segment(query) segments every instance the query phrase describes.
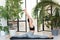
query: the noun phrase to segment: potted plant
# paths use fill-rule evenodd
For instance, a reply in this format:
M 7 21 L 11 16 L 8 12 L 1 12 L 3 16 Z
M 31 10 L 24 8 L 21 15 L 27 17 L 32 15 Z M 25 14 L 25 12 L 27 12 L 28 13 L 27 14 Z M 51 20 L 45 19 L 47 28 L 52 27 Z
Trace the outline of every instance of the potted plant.
M 3 31 L 3 26 L 0 26 L 0 36 L 4 36 L 5 34 L 4 29 Z
M 15 19 L 21 18 L 19 17 L 19 13 L 21 17 L 22 13 L 23 14 L 21 6 L 23 2 L 21 1 L 23 0 L 6 0 L 6 4 L 4 8 L 3 5 L 0 12 L 2 12 L 0 14 L 2 18 L 6 19 L 8 25 L 8 21 L 11 20 L 13 25 L 13 22 L 14 24 Z M 5 26 L 4 28 L 6 29 L 4 29 L 5 31 L 8 30 L 8 28 L 7 30 Z M 7 25 L 7 27 L 8 27 L 8 26 Z M 14 30 L 14 29 L 13 28 L 13 30 Z
M 53 2 L 52 0 L 50 0 L 48 1 L 48 0 L 45 1 L 45 0 L 42 1 L 42 0 L 41 0 L 41 2 L 37 3 L 37 5 L 35 6 L 33 15 L 35 16 L 36 18 L 39 18 L 37 19 L 38 24 L 37 24 L 39 28 L 41 23 L 43 27 L 44 26 L 44 22 L 48 21 L 48 20 L 45 21 L 46 18 L 46 16 L 49 16 L 51 14 L 47 13 L 47 10 L 49 7 L 51 7 L 51 6 L 54 7 L 55 6 L 55 7 L 60 7 L 60 5 L 58 3 Z M 51 10 L 53 10 L 51 9 Z M 37 13 L 39 13 L 37 14 Z M 37 15 L 38 15 L 38 16 Z M 50 21 L 50 20 L 49 21 Z
M 9 26 L 4 26 L 3 31 L 4 29 L 5 34 L 9 34 Z
M 50 18 L 52 18 L 51 21 L 52 23 L 51 24 L 53 28 L 52 33 L 53 35 L 57 36 L 58 34 L 58 30 L 60 27 L 60 15 L 59 10 L 60 12 L 59 8 L 55 8 L 55 15 Z

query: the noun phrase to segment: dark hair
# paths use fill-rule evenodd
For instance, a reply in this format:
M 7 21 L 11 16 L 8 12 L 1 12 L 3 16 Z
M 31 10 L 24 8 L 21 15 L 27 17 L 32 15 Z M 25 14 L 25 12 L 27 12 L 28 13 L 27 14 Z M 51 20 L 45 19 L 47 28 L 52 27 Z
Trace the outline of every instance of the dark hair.
M 28 21 L 29 23 L 29 19 L 28 17 Z

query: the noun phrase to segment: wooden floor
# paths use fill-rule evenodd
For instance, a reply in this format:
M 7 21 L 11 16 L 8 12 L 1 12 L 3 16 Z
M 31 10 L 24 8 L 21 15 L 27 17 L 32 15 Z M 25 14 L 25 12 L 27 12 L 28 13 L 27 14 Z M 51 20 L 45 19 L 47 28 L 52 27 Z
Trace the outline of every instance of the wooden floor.
M 60 35 L 56 36 L 54 36 L 54 39 L 42 39 L 44 40 L 60 40 Z M 1 40 L 11 40 L 8 38 L 3 37 L 1 38 L 0 39 Z M 28 39 L 23 39 L 26 40 Z M 29 39 L 32 40 L 34 39 Z M 41 40 L 41 39 L 37 39 L 40 40 Z
M 10 36 L 8 35 L 0 37 L 0 40 L 10 40 Z M 54 36 L 54 39 L 43 39 L 43 40 L 55 40 L 60 40 L 60 35 L 56 36 Z M 34 40 L 32 39 L 24 39 L 25 40 Z M 41 38 L 37 40 L 42 40 Z M 16 33 L 19 34 L 20 34 L 20 33 Z M 35 34 L 37 34 L 36 32 Z M 23 33 L 23 34 L 24 34 L 25 33 Z M 39 32 L 39 34 L 40 34 L 40 33 Z M 21 33 L 21 34 L 22 34 L 22 33 Z M 23 40 L 23 39 L 22 39 L 22 40 Z

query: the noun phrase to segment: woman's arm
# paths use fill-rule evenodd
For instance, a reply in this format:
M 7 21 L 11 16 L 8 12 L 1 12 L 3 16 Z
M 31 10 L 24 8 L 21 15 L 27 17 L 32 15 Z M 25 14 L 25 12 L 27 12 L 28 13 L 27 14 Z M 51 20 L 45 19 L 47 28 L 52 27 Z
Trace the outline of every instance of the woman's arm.
M 27 11 L 27 9 L 24 9 L 25 14 L 28 18 L 32 19 Z
M 33 20 L 29 14 L 26 9 L 24 9 L 25 15 L 28 17 L 29 21 L 29 25 L 32 29 L 33 25 Z

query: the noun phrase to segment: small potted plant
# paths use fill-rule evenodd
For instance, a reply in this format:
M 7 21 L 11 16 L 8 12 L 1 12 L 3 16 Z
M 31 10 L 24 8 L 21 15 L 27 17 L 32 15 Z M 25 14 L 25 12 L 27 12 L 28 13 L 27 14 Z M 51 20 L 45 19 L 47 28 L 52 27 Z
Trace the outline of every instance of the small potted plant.
M 2 26 L 0 26 L 0 33 L 2 29 Z
M 9 26 L 4 26 L 4 29 L 3 29 L 5 33 L 5 34 L 9 34 Z
M 3 26 L 0 26 L 0 35 L 3 36 L 5 35 L 5 33 L 3 29 Z
M 1 35 L 2 25 L 1 27 L 0 25 L 0 37 Z

